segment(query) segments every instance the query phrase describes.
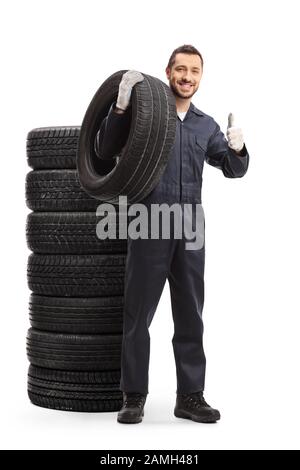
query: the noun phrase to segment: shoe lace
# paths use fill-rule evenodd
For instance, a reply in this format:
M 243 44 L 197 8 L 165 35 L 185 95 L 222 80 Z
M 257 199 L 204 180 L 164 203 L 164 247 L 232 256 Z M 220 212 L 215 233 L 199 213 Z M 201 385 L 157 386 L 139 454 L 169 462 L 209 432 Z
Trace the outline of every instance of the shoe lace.
M 197 408 L 203 407 L 204 406 L 209 407 L 208 403 L 205 400 L 203 396 L 203 392 L 195 392 L 195 393 L 184 395 L 183 399 Z
M 143 405 L 144 403 L 145 398 L 143 394 L 136 393 L 136 394 L 131 393 L 131 394 L 126 396 L 124 403 L 125 406 L 133 406 L 133 407 L 137 406 L 139 407 Z

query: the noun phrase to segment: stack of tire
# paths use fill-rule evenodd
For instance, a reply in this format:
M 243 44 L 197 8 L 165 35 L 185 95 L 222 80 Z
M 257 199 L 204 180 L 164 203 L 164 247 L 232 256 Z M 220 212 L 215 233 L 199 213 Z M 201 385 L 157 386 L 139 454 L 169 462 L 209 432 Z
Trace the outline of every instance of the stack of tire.
M 28 286 L 32 292 L 29 301 L 30 327 L 27 336 L 27 356 L 30 363 L 28 373 L 28 396 L 33 404 L 54 409 L 89 412 L 99 412 L 118 411 L 122 405 L 122 393 L 119 387 L 120 382 L 123 321 L 124 280 L 127 246 L 127 239 L 99 239 L 95 229 L 99 220 L 95 210 L 101 202 L 87 194 L 80 184 L 76 167 L 76 155 L 81 126 L 35 128 L 27 134 L 27 160 L 32 170 L 26 174 L 26 203 L 31 212 L 27 215 L 26 230 L 27 245 L 32 252 L 28 259 Z

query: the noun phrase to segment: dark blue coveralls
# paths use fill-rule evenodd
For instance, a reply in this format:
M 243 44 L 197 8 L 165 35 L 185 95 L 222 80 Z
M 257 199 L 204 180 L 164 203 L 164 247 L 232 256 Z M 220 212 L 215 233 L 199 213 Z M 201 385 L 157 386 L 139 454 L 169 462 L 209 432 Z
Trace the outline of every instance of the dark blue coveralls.
M 205 241 L 200 250 L 185 250 L 185 236 L 180 239 L 172 237 L 168 239 L 132 239 L 128 236 L 128 247 L 125 278 L 123 334 L 120 391 L 148 393 L 148 376 L 150 352 L 150 341 L 149 328 L 161 296 L 166 280 L 169 282 L 174 329 L 172 341 L 176 366 L 177 382 L 177 393 L 191 393 L 204 390 L 206 361 L 203 346 L 203 329 L 202 314 L 204 298 Z M 152 203 L 191 203 L 193 207 L 201 202 L 202 173 L 204 161 L 222 171 L 225 177 L 234 178 L 244 176 L 248 168 L 249 154 L 244 144 L 241 157 L 229 147 L 226 139 L 219 126 L 212 117 L 204 113 L 191 104 L 182 122 L 178 116 L 175 141 L 165 170 L 157 185 L 148 196 L 139 202 L 148 206 Z M 95 151 L 100 158 L 109 159 L 119 153 L 126 142 L 130 128 L 131 106 L 122 114 L 117 114 L 114 110 L 116 103 L 114 101 L 96 136 L 95 143 Z

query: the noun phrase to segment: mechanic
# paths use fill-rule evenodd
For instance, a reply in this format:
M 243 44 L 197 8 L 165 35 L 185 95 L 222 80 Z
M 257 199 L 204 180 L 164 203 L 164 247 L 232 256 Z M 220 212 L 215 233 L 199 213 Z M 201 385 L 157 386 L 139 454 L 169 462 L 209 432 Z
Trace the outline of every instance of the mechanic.
M 220 412 L 208 405 L 203 396 L 205 381 L 206 360 L 203 348 L 203 323 L 205 244 L 198 250 L 185 250 L 185 236 L 178 240 L 171 236 L 170 239 L 128 239 L 124 294 L 124 314 L 120 388 L 123 392 L 123 406 L 116 419 L 122 423 L 140 423 L 144 415 L 144 407 L 148 392 L 148 377 L 150 350 L 149 328 L 158 305 L 166 280 L 169 282 L 174 330 L 172 341 L 176 366 L 177 384 L 174 416 L 204 423 L 217 422 L 220 418 Z M 228 117 L 227 140 L 214 119 L 197 108 L 191 101 L 199 86 L 203 71 L 203 58 L 199 51 L 191 45 L 183 45 L 172 52 L 166 70 L 170 88 L 175 96 L 177 113 L 176 136 L 166 167 L 158 183 L 148 196 L 139 202 L 148 206 L 152 203 L 189 203 L 195 206 L 201 203 L 202 174 L 204 161 L 221 170 L 225 177 L 232 178 L 243 177 L 248 169 L 249 157 L 241 129 L 233 126 L 233 114 Z M 125 144 L 130 130 L 131 116 L 130 96 L 133 86 L 145 78 L 140 72 L 131 70 L 124 74 L 120 83 L 117 101 L 112 103 L 108 115 L 103 121 L 95 139 L 95 151 L 99 158 L 108 159 L 116 157 Z

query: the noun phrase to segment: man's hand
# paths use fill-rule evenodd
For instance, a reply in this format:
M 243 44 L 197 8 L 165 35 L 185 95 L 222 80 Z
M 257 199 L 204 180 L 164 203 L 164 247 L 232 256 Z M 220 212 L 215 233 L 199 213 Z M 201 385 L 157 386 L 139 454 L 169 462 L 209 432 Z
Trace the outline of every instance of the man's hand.
M 232 113 L 230 113 L 228 117 L 227 137 L 228 139 L 228 146 L 238 153 L 241 151 L 244 145 L 244 141 L 242 132 L 241 128 L 235 127 L 234 124 L 234 117 Z
M 135 84 L 144 80 L 143 76 L 140 72 L 132 70 L 128 70 L 122 77 L 122 79 L 119 85 L 119 91 L 116 106 L 119 109 L 125 111 L 129 104 L 131 95 L 132 89 Z

